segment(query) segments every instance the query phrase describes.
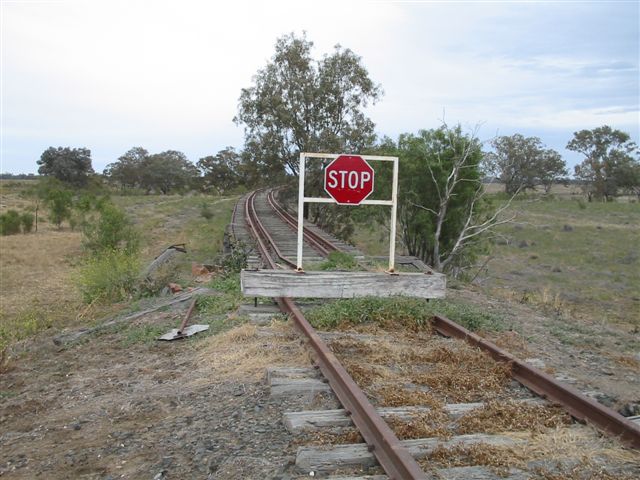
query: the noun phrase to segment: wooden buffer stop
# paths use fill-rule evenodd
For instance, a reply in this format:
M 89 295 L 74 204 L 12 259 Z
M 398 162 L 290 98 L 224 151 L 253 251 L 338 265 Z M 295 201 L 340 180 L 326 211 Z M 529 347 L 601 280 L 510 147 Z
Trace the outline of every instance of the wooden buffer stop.
M 242 270 L 241 275 L 241 289 L 245 296 L 284 297 L 347 298 L 370 296 L 382 297 L 399 296 L 426 298 L 441 298 L 445 297 L 446 275 L 434 272 L 419 273 L 395 271 L 395 246 L 397 205 L 398 157 L 310 153 L 301 153 L 300 158 L 299 194 L 298 199 L 297 270 Z M 386 272 L 374 271 L 304 271 L 302 264 L 303 232 L 303 212 L 305 203 L 336 203 L 342 205 L 378 205 L 391 207 L 389 266 Z M 330 197 L 306 197 L 304 191 L 305 181 L 305 163 L 308 158 L 333 160 L 324 170 L 324 188 Z M 366 160 L 389 162 L 393 164 L 392 191 L 391 200 L 367 200 L 374 188 L 375 171 Z
M 429 274 L 412 272 L 391 274 L 384 272 L 340 272 L 320 271 L 298 272 L 291 270 L 242 270 L 241 275 L 241 287 L 244 295 L 258 297 L 287 297 L 348 298 L 369 296 L 386 297 L 398 295 L 410 297 L 431 298 L 443 298 L 445 294 L 445 275 L 438 273 Z

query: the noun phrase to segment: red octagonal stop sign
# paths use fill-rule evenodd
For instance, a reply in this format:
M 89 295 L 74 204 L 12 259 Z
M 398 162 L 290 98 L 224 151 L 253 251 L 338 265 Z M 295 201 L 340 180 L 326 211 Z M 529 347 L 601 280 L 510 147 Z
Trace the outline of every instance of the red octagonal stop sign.
M 374 184 L 374 170 L 362 157 L 351 155 L 341 155 L 328 165 L 325 170 L 324 183 L 325 190 L 338 204 L 351 205 L 355 205 L 359 204 L 373 192 Z

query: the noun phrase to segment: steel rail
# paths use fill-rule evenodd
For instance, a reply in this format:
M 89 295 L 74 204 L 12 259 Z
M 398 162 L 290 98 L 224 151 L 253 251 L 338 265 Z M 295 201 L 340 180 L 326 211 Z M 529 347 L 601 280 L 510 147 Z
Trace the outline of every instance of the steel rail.
M 272 268 L 277 268 L 277 265 L 273 261 L 269 252 L 269 250 L 260 237 L 264 238 L 268 241 L 276 255 L 292 268 L 296 268 L 296 263 L 291 260 L 283 254 L 275 242 L 258 219 L 257 213 L 255 212 L 254 201 L 258 191 L 254 191 L 249 196 L 245 204 L 245 220 L 251 232 L 254 232 L 257 241 L 261 252 Z M 261 235 L 256 235 L 259 231 Z
M 511 363 L 511 377 L 542 397 L 559 404 L 571 415 L 579 421 L 586 422 L 613 436 L 617 437 L 625 444 L 636 449 L 640 449 L 640 426 L 568 385 L 563 384 L 551 376 L 529 365 L 487 340 L 457 324 L 446 317 L 435 315 L 432 321 L 433 325 L 437 332 L 445 336 L 463 339 L 469 343 L 487 352 L 494 360 Z
M 380 416 L 364 394 L 328 347 L 305 318 L 300 310 L 290 298 L 277 298 L 276 300 L 283 311 L 290 314 L 296 325 L 307 338 L 316 355 L 317 364 L 339 400 L 360 432 L 368 446 L 391 480 L 425 480 L 432 477 L 423 472 L 415 460 L 401 443 L 395 434 Z M 262 255 L 271 268 L 276 268 L 276 264 L 271 257 L 263 239 L 270 243 L 274 241 L 258 218 L 253 204 L 255 197 L 255 192 L 248 199 L 245 209 L 247 223 L 257 242 Z
M 310 230 L 307 229 L 303 231 L 304 238 L 321 253 L 326 256 L 333 251 L 341 251 L 338 247 L 328 240 Z M 274 197 L 274 193 L 275 189 L 271 189 L 267 195 L 267 199 L 270 205 L 278 216 L 291 227 L 294 232 L 297 231 L 297 226 L 298 220 L 278 204 Z

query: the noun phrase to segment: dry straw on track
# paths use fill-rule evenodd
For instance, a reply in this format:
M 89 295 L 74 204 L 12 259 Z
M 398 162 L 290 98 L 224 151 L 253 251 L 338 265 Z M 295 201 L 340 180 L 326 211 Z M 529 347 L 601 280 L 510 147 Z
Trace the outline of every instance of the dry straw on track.
M 220 335 L 209 337 L 198 354 L 199 362 L 210 369 L 212 377 L 217 380 L 241 378 L 257 379 L 263 376 L 267 367 L 290 366 L 308 366 L 310 362 L 308 350 L 302 342 L 300 337 L 289 324 L 281 323 L 275 323 L 268 328 L 259 328 L 251 324 L 245 324 Z
M 497 433 L 509 431 L 523 431 L 542 432 L 549 428 L 555 428 L 570 424 L 572 421 L 570 416 L 559 407 L 505 401 L 491 401 L 481 407 L 473 410 L 460 418 L 456 423 L 456 432 L 460 434 L 479 433 Z
M 493 399 L 501 393 L 510 380 L 511 365 L 495 361 L 482 351 L 461 341 L 444 340 L 434 336 L 424 339 L 399 337 L 388 332 L 387 337 L 382 339 L 374 338 L 361 340 L 350 337 L 335 339 L 331 344 L 331 348 L 345 366 L 356 382 L 382 405 L 398 405 L 423 404 L 423 399 L 415 398 L 415 390 L 421 391 L 423 387 L 436 396 L 448 402 L 467 402 Z M 392 381 L 399 394 L 404 399 L 400 400 L 389 398 L 389 391 L 380 392 L 380 387 L 388 384 Z M 406 388 L 407 384 L 412 384 L 414 388 Z

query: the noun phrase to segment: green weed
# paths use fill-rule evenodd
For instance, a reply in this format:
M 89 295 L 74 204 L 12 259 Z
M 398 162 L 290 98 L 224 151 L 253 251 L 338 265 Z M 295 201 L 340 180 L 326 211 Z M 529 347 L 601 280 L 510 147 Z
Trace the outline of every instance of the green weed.
M 353 256 L 346 253 L 341 252 L 337 251 L 329 252 L 327 259 L 318 265 L 318 269 L 327 271 L 334 270 L 352 270 L 357 269 L 358 265 L 357 260 Z
M 422 328 L 428 326 L 434 314 L 442 314 L 471 330 L 500 331 L 505 329 L 505 324 L 503 318 L 497 315 L 485 312 L 473 306 L 444 300 L 435 300 L 428 303 L 420 299 L 401 297 L 382 298 L 372 297 L 344 299 L 316 307 L 307 312 L 306 316 L 313 326 L 322 329 L 327 329 L 369 323 L 378 324 L 385 327 L 398 326 L 413 328 Z
M 91 257 L 82 265 L 76 278 L 76 283 L 86 303 L 96 302 L 100 303 L 117 302 L 131 297 L 136 290 L 140 268 L 140 262 L 137 256 L 126 251 L 112 250 L 106 250 L 101 255 Z

